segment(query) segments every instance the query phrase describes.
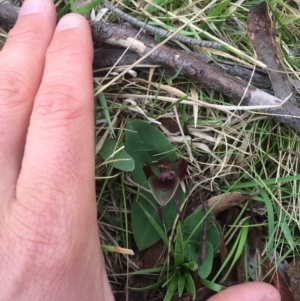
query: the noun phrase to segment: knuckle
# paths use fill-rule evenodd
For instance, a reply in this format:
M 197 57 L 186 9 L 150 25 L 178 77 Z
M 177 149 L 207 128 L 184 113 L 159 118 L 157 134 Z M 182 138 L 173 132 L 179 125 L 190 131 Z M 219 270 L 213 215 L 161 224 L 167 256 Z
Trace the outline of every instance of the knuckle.
M 21 28 L 21 26 L 15 27 L 9 31 L 8 36 L 7 35 L 8 39 L 9 42 L 18 43 L 28 43 L 30 44 L 35 43 L 42 39 L 43 39 L 43 35 L 40 31 L 40 29 L 36 27 L 32 27 L 32 25 L 30 24 L 25 23 Z
M 63 55 L 65 59 L 67 58 L 71 58 L 78 57 L 84 55 L 84 48 L 80 46 L 78 41 L 78 37 L 76 37 L 68 36 L 68 39 L 62 40 L 62 36 L 58 39 L 54 40 L 54 41 L 47 50 L 46 56 L 49 57 L 60 57 Z
M 0 76 L 0 100 L 1 98 L 0 106 L 9 107 L 7 108 L 13 107 L 17 107 L 24 104 L 24 98 L 28 89 L 25 76 L 23 76 L 19 70 L 11 69 L 6 71 L 2 69 Z
M 75 119 L 83 114 L 85 107 L 84 102 L 80 100 L 78 96 L 76 95 L 75 88 L 69 85 L 65 84 L 59 84 L 52 87 L 50 86 L 41 94 L 37 96 L 36 102 L 35 113 L 43 118 L 43 119 L 49 117 L 49 119 L 57 121 L 60 120 L 66 120 L 66 121 Z

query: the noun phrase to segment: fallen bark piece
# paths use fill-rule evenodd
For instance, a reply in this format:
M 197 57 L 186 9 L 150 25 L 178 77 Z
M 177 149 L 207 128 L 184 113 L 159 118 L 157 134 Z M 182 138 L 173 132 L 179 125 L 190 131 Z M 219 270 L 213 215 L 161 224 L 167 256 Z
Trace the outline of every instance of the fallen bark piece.
M 243 203 L 251 198 L 251 195 L 248 195 L 242 194 L 238 192 L 233 192 L 229 193 L 226 193 L 219 195 L 214 196 L 207 200 L 207 204 L 208 208 L 212 208 L 212 211 L 214 214 L 216 216 L 222 212 L 236 206 L 241 206 Z
M 249 12 L 248 17 L 248 36 L 254 47 L 258 57 L 258 59 L 267 65 L 267 71 L 272 84 L 275 96 L 281 99 L 285 99 L 290 95 L 289 101 L 297 106 L 297 100 L 293 93 L 291 82 L 283 63 L 283 59 L 281 55 L 279 46 L 275 39 L 272 21 L 269 14 L 269 10 L 267 2 L 263 2 L 252 7 Z

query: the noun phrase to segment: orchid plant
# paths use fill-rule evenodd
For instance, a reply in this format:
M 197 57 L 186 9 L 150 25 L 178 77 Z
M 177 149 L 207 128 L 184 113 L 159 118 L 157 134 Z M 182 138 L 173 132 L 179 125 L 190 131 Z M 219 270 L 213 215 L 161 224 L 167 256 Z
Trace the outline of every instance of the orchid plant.
M 149 187 L 154 197 L 159 205 L 158 209 L 160 217 L 162 220 L 161 211 L 161 207 L 166 205 L 173 197 L 177 208 L 178 213 L 180 216 L 179 204 L 177 190 L 180 183 L 184 178 L 187 172 L 187 161 L 181 158 L 176 160 L 172 162 L 166 160 L 162 160 L 152 163 L 145 163 L 143 169 L 147 179 Z M 171 172 L 171 167 L 178 162 L 178 166 L 173 175 Z M 160 173 L 160 178 L 155 174 L 152 167 L 157 167 Z

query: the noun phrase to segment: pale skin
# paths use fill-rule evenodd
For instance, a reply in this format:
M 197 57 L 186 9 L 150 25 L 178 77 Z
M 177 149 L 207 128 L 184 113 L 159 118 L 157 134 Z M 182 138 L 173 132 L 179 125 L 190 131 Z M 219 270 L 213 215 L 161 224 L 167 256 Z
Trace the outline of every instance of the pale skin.
M 0 300 L 46 300 L 101 300 L 110 301 L 114 300 L 107 277 L 101 251 L 97 224 L 94 183 L 94 154 L 92 64 L 93 49 L 89 26 L 85 19 L 79 15 L 71 14 L 64 17 L 56 28 L 56 18 L 54 4 L 49 0 L 25 0 L 17 24 L 9 33 L 7 41 L 0 55 L 0 206 L 0 277 L 1 281 Z M 230 288 L 212 297 L 210 301 L 240 300 L 247 301 L 280 300 L 277 290 L 268 284 L 260 283 L 249 283 Z

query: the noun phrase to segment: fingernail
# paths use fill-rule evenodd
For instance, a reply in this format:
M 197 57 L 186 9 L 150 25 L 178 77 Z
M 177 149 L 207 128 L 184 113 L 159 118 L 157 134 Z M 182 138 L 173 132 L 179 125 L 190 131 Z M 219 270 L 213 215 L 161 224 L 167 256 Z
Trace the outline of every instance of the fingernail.
M 267 295 L 269 296 L 265 296 L 262 300 L 263 301 L 280 301 L 281 299 L 279 295 L 273 296 L 275 295 Z
M 49 5 L 49 2 L 46 0 L 25 0 L 22 6 L 20 11 L 20 15 L 24 15 L 31 14 L 40 13 L 44 11 Z
M 67 14 L 60 20 L 56 28 L 56 31 L 62 31 L 68 29 L 74 28 L 78 26 L 82 21 L 82 19 L 79 15 L 75 14 Z

